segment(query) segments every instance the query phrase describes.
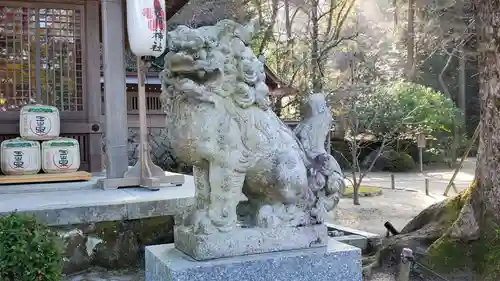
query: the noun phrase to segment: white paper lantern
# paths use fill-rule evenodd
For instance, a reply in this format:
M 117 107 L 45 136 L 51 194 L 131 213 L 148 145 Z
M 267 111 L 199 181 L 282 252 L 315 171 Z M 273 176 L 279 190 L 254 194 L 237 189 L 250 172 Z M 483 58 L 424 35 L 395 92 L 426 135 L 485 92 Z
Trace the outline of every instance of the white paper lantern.
M 166 40 L 166 21 L 165 0 L 127 0 L 127 22 L 128 38 L 131 51 L 137 56 L 152 56 L 157 57 L 163 54 L 167 43 Z

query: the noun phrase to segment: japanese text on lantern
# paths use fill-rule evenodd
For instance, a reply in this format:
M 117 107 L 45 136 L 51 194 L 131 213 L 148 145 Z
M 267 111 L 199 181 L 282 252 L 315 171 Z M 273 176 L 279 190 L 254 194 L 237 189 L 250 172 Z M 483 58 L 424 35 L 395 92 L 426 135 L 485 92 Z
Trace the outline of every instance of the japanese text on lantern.
M 154 39 L 153 44 L 151 48 L 152 51 L 162 51 L 163 49 L 162 42 L 164 34 L 163 35 L 164 28 L 163 24 L 165 19 L 165 14 L 162 8 L 159 0 L 153 0 L 153 8 L 144 8 L 142 11 L 142 15 L 147 19 L 148 25 L 149 30 L 153 33 L 152 38 Z

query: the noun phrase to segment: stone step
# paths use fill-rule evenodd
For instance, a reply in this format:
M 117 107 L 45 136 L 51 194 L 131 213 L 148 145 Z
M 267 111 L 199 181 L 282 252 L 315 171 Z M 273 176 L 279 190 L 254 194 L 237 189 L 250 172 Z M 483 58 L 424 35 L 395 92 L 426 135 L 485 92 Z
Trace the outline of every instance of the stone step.
M 356 247 L 360 248 L 363 251 L 365 251 L 368 245 L 368 239 L 365 237 L 358 235 L 343 235 L 345 236 L 331 237 L 334 239 L 340 242 Z
M 326 223 L 328 231 L 338 231 L 343 233 L 346 235 L 356 235 L 364 237 L 367 239 L 367 246 L 363 249 L 362 249 L 364 254 L 372 254 L 378 251 L 382 243 L 382 239 L 380 235 L 363 231 L 361 230 L 351 228 L 335 224 L 330 223 Z

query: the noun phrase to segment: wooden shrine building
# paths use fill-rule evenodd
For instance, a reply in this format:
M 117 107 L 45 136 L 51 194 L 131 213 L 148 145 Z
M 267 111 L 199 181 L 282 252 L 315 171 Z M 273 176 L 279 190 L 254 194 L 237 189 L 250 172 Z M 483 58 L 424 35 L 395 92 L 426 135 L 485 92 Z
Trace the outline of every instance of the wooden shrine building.
M 137 94 L 137 80 L 135 68 L 135 59 L 127 49 L 125 6 L 125 0 L 28 0 L 6 1 L 0 0 L 0 141 L 18 136 L 19 111 L 22 106 L 37 103 L 58 106 L 61 116 L 61 135 L 77 139 L 80 143 L 81 151 L 81 169 L 93 172 L 101 172 L 103 168 L 103 136 L 107 124 L 111 124 L 107 134 L 106 143 L 107 156 L 106 169 L 110 177 L 121 177 L 127 168 L 127 135 L 129 127 L 138 127 Z M 157 68 L 148 73 L 146 86 L 149 124 L 152 127 L 162 127 L 165 121 L 159 102 L 160 86 L 158 74 L 161 69 Z M 184 7 L 189 0 L 168 0 L 167 5 L 167 20 Z M 269 88 L 274 89 L 279 87 L 279 79 L 266 67 Z

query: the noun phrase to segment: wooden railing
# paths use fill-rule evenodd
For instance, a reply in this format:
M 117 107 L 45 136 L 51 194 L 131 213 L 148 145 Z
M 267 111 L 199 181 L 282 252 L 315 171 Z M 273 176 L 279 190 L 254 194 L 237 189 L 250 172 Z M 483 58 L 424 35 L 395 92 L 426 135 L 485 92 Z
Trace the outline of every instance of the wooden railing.
M 146 105 L 147 113 L 150 114 L 162 114 L 163 112 L 161 108 L 160 95 L 160 93 L 156 92 L 149 92 L 147 93 L 146 94 Z M 138 100 L 138 93 L 136 92 L 127 92 L 127 108 L 128 114 L 138 114 L 138 107 L 139 109 Z
M 147 120 L 149 128 L 164 128 L 166 120 L 165 115 L 161 107 L 160 96 L 160 92 L 148 92 L 146 96 Z M 129 128 L 138 128 L 139 126 L 138 97 L 137 92 L 127 92 L 127 99 L 128 123 Z M 332 137 L 335 138 L 343 139 L 344 135 L 344 132 L 342 124 L 342 120 L 340 118 L 336 118 L 333 122 L 335 126 Z M 300 121 L 289 120 L 285 120 L 285 123 L 293 129 Z
M 164 128 L 166 120 L 165 119 L 165 114 L 162 109 L 160 99 L 160 93 L 156 92 L 146 92 L 147 124 L 149 128 Z M 139 126 L 138 96 L 137 92 L 127 92 L 127 112 L 128 114 L 127 119 L 129 128 L 138 128 Z

